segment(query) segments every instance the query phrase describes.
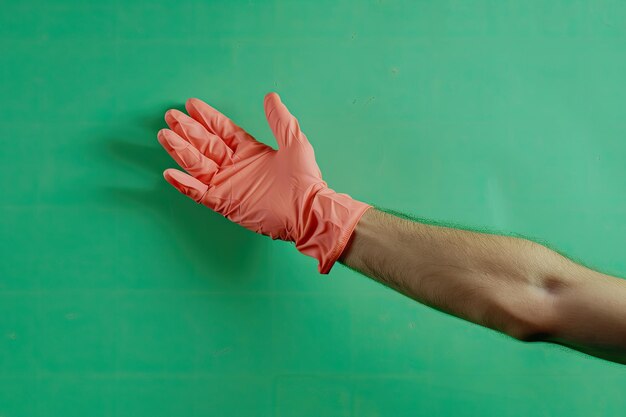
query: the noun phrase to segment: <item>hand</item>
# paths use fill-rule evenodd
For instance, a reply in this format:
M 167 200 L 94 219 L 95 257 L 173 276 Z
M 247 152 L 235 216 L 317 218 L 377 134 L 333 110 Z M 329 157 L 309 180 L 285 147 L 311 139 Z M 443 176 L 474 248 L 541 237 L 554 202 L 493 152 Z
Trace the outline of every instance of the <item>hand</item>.
M 327 273 L 344 249 L 360 217 L 370 206 L 331 190 L 324 181 L 315 159 L 313 148 L 300 128 L 297 119 L 289 113 L 277 94 L 271 92 L 265 98 L 264 104 L 266 116 L 278 143 L 278 151 L 259 142 L 225 116 L 199 99 L 188 99 L 186 106 L 189 116 L 177 110 L 169 110 L 164 117 L 171 130 L 163 129 L 158 134 L 158 141 L 188 174 L 172 169 L 164 171 L 165 179 L 184 194 L 250 230 L 278 239 L 295 242 L 298 250 L 319 260 L 319 272 Z

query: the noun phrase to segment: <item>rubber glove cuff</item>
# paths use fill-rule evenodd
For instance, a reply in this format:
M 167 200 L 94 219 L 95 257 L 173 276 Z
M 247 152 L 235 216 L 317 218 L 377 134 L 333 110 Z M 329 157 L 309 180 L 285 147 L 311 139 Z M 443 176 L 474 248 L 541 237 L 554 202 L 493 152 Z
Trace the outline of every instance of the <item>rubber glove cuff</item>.
M 318 260 L 318 271 L 322 274 L 328 274 L 335 263 L 347 246 L 356 226 L 363 215 L 371 205 L 352 199 L 349 195 L 338 193 L 329 188 L 322 188 L 309 201 L 309 207 L 304 208 L 303 213 L 307 213 L 295 241 L 297 249 L 302 253 Z

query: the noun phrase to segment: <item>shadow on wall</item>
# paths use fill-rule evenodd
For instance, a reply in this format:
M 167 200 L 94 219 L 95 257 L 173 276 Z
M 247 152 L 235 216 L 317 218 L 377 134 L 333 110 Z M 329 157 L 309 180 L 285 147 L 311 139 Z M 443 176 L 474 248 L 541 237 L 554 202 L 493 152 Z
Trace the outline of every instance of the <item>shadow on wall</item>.
M 260 242 L 259 237 L 247 230 L 234 224 L 222 216 L 182 195 L 163 179 L 162 174 L 164 169 L 178 166 L 157 142 L 156 135 L 159 129 L 167 127 L 162 117 L 167 109 L 174 108 L 184 111 L 181 106 L 164 106 L 162 110 L 156 111 L 150 118 L 139 117 L 129 121 L 129 129 L 121 129 L 105 137 L 106 155 L 115 164 L 132 165 L 145 178 L 149 176 L 155 178 L 152 188 L 145 188 L 118 186 L 105 187 L 105 197 L 108 202 L 127 209 L 135 209 L 145 213 L 153 213 L 159 222 L 158 227 L 165 227 L 174 238 L 172 250 L 181 252 L 183 261 L 192 260 L 196 269 L 204 276 L 218 276 L 239 281 L 252 274 L 254 265 L 250 258 L 255 253 L 254 246 Z

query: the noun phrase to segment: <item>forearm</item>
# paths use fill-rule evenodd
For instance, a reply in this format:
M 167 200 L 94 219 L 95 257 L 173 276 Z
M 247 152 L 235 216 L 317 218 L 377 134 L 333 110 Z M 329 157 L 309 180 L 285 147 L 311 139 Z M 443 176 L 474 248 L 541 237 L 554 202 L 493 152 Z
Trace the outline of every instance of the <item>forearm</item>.
M 345 264 L 422 303 L 451 314 L 510 335 L 521 340 L 539 340 L 557 342 L 591 354 L 615 361 L 626 362 L 626 282 L 582 267 L 541 245 L 524 239 L 478 233 L 424 224 L 403 219 L 371 208 L 365 214 L 357 226 L 352 241 L 340 259 Z
M 581 267 L 540 245 L 521 239 L 468 232 L 407 221 L 378 211 L 344 194 L 338 194 L 327 186 L 316 163 L 313 148 L 298 122 L 274 92 L 264 98 L 265 113 L 278 145 L 278 150 L 258 141 L 214 108 L 198 99 L 189 99 L 185 106 L 188 114 L 172 109 L 164 115 L 170 129 L 162 129 L 157 135 L 160 143 L 185 172 L 174 169 L 164 170 L 164 178 L 183 194 L 251 230 L 274 238 L 294 242 L 299 251 L 317 259 L 320 273 L 328 273 L 341 253 L 341 261 L 425 304 L 524 340 L 546 340 L 567 345 L 595 355 L 626 362 L 626 328 L 626 282 Z M 356 224 L 356 231 L 348 243 Z

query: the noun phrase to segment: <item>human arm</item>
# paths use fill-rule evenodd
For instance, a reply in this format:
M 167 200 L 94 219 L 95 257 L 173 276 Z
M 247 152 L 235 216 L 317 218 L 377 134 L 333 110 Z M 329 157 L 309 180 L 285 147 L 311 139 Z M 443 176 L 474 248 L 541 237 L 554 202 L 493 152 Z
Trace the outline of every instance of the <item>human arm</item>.
M 470 232 L 414 222 L 384 213 L 329 188 L 316 163 L 313 148 L 293 117 L 276 94 L 269 94 L 264 101 L 265 113 L 278 144 L 278 150 L 259 142 L 217 110 L 197 99 L 187 101 L 188 115 L 176 110 L 167 111 L 165 118 L 170 128 L 158 132 L 159 142 L 186 172 L 170 169 L 164 172 L 165 179 L 182 193 L 248 229 L 278 239 L 294 242 L 299 252 L 317 259 L 320 273 L 328 273 L 337 260 L 429 306 L 526 341 L 538 340 L 558 343 L 605 359 L 626 363 L 626 281 L 599 273 L 579 265 L 536 243 L 523 239 Z
M 522 341 L 540 341 L 558 343 L 591 355 L 626 364 L 626 280 L 606 275 L 577 264 L 540 244 L 525 239 L 474 232 L 422 223 L 399 217 L 371 208 L 360 220 L 350 243 L 340 258 L 342 263 L 420 302 L 447 313 L 504 333 Z

